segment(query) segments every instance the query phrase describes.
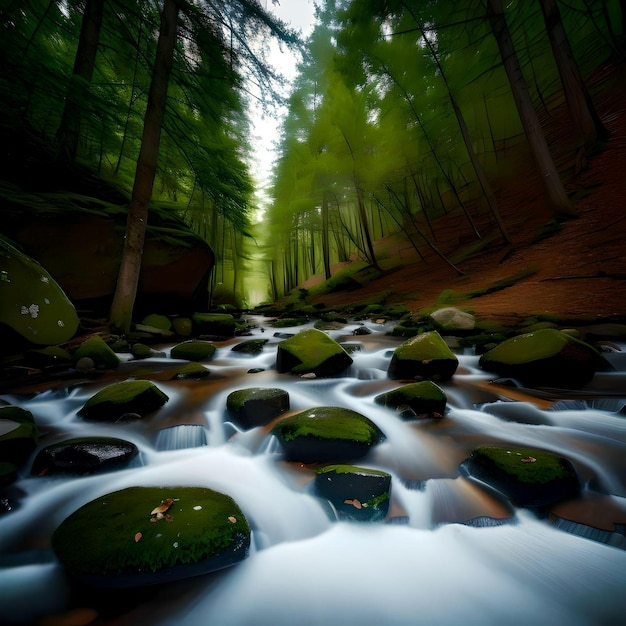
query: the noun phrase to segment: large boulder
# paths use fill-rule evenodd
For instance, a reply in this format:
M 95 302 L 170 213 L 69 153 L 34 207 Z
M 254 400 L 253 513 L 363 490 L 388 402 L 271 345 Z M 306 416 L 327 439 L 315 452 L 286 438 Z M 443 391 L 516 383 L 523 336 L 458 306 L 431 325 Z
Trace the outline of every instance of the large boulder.
M 443 417 L 446 408 L 447 400 L 445 392 L 437 385 L 429 380 L 406 384 L 396 389 L 380 394 L 374 398 L 376 403 L 402 412 L 402 416 L 406 418 L 412 417 L 424 419 Z M 405 407 L 409 408 L 412 412 L 406 412 Z
M 450 379 L 454 374 L 458 366 L 458 360 L 439 333 L 435 331 L 431 331 L 419 334 L 407 340 L 395 349 L 388 367 L 388 376 L 393 379 L 428 379 L 442 381 Z
M 231 497 L 205 487 L 133 487 L 101 496 L 84 505 L 64 520 L 52 535 L 52 547 L 70 575 L 91 586 L 117 588 L 142 586 L 172 581 L 210 572 L 235 564 L 247 556 L 250 543 L 250 527 L 242 511 Z
M 78 327 L 79 320 L 74 306 L 62 289 L 49 272 L 36 261 L 19 250 L 7 239 L 0 235 L 0 332 L 4 339 L 0 348 L 0 353 L 35 345 L 56 345 L 67 341 L 73 337 Z M 6 339 L 10 334 L 10 342 Z
M 279 373 L 287 372 L 295 374 L 303 374 L 310 373 L 323 377 L 333 376 L 342 372 L 352 364 L 353 360 L 348 354 L 337 342 L 324 332 L 314 329 L 310 329 L 299 332 L 293 336 L 279 343 L 277 347 L 277 359 L 276 366 Z
M 71 300 L 81 309 L 91 308 L 104 314 L 108 313 L 115 289 L 123 246 L 127 212 L 123 206 L 109 205 L 95 207 L 92 201 L 90 208 L 72 210 L 55 208 L 46 213 L 45 209 L 35 211 L 26 206 L 7 226 L 10 236 L 29 254 L 47 268 Z M 158 207 L 151 207 L 134 312 L 138 316 L 158 310 L 163 313 L 200 310 L 208 305 L 208 279 L 214 263 L 214 255 L 208 244 L 195 234 L 179 219 Z M 88 207 L 90 199 L 85 197 L 84 206 Z
M 318 407 L 306 410 L 281 420 L 272 430 L 279 442 L 287 460 L 305 463 L 328 462 L 345 462 L 361 458 L 367 454 L 372 447 L 384 439 L 384 435 L 374 423 L 366 417 L 349 409 L 337 407 Z
M 454 307 L 446 307 L 437 310 L 431 313 L 430 317 L 443 332 L 454 334 L 459 332 L 464 333 L 473 330 L 475 326 L 475 317 L 471 314 Z
M 99 369 L 114 369 L 118 367 L 120 363 L 120 358 L 103 339 L 100 335 L 92 335 L 82 342 L 72 355 L 74 362 L 77 363 L 83 359 L 89 359 L 93 366 Z
M 197 335 L 207 335 L 213 337 L 231 337 L 235 334 L 236 326 L 235 318 L 231 314 L 223 313 L 199 313 L 197 312 L 192 315 L 192 319 Z
M 330 501 L 340 519 L 344 519 L 356 521 L 382 521 L 388 513 L 391 488 L 391 475 L 383 471 L 347 465 L 330 465 L 317 470 L 313 487 L 315 494 Z
M 542 329 L 506 340 L 480 357 L 479 366 L 486 371 L 493 372 L 502 377 L 516 378 L 526 385 L 533 386 L 572 388 L 579 388 L 590 382 L 596 371 L 606 369 L 608 365 L 604 358 L 591 346 L 573 337 L 569 334 L 555 329 Z
M 150 381 L 144 380 L 130 380 L 111 384 L 98 392 L 86 401 L 82 408 L 78 411 L 78 415 L 87 420 L 116 422 L 125 416 L 134 416 L 137 420 L 158 409 L 168 401 L 169 397 Z
M 580 488 L 579 479 L 571 462 L 565 458 L 543 450 L 518 447 L 483 446 L 473 450 L 469 458 L 461 464 L 461 471 L 465 474 L 489 485 L 505 495 L 515 506 L 530 507 L 544 507 L 559 501 L 575 497 L 579 494 Z
M 195 361 L 210 360 L 213 356 L 216 350 L 216 348 L 211 342 L 202 340 L 189 340 L 173 346 L 170 352 L 171 358 L 178 359 L 183 359 L 191 361 Z

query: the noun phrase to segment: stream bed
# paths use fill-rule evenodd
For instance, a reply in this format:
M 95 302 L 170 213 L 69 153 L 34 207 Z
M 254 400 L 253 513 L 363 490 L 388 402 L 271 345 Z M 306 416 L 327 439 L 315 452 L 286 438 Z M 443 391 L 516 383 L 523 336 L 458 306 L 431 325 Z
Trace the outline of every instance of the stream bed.
M 349 625 L 566 624 L 574 626 L 622 624 L 626 610 L 626 346 L 619 345 L 604 355 L 616 371 L 599 372 L 583 390 L 528 389 L 492 383 L 493 375 L 478 369 L 478 357 L 466 349 L 457 352 L 459 367 L 452 380 L 441 384 L 449 400 L 444 418 L 409 421 L 373 401 L 377 395 L 400 385 L 386 376 L 393 349 L 403 341 L 386 334 L 392 326 L 365 321 L 328 332 L 338 341 L 356 344 L 351 367 L 336 378 L 304 378 L 276 372 L 276 345 L 281 339 L 263 317 L 249 317 L 258 325 L 249 336 L 216 343 L 217 352 L 205 365 L 212 372 L 206 380 L 171 380 L 171 368 L 182 363 L 168 357 L 171 345 L 159 346 L 168 356 L 137 361 L 127 354 L 113 377 L 83 378 L 47 389 L 0 395 L 0 401 L 31 410 L 42 432 L 40 449 L 51 441 L 89 435 L 120 437 L 137 445 L 140 454 L 127 469 L 90 476 L 32 476 L 28 463 L 10 489 L 16 507 L 0 516 L 0 623 L 148 625 Z M 248 558 L 230 568 L 175 582 L 131 591 L 92 591 L 72 584 L 50 547 L 50 535 L 68 515 L 97 496 L 132 486 L 202 486 L 224 493 L 236 500 L 252 527 L 252 542 Z M 227 417 L 226 398 L 233 391 L 252 387 L 279 388 L 289 392 L 290 413 L 321 406 L 347 407 L 366 416 L 380 428 L 386 439 L 356 464 L 392 475 L 391 506 L 382 523 L 338 522 L 331 506 L 310 492 L 314 469 L 285 461 L 269 427 L 240 430 Z M 512 506 L 503 496 L 461 474 L 459 466 L 476 447 L 491 444 L 541 448 L 568 458 L 574 466 L 583 486 L 580 497 L 554 505 L 542 514 Z M 170 400 L 149 419 L 114 424 L 87 422 L 76 414 L 87 399 L 111 381 L 149 377 Z M 269 340 L 260 354 L 252 356 L 231 350 L 238 342 L 261 337 Z M 171 427 L 181 425 L 199 425 L 202 437 Z M 372 334 L 355 336 L 352 331 L 365 324 Z M 280 334 L 295 333 L 311 325 L 280 329 Z

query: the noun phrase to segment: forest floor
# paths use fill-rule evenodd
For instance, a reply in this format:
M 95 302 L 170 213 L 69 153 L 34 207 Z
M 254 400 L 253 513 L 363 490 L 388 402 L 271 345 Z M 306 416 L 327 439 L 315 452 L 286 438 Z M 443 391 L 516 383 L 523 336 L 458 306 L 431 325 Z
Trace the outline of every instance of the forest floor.
M 445 302 L 440 297 L 443 290 L 453 290 L 455 294 L 450 304 L 473 312 L 483 318 L 515 318 L 547 314 L 566 319 L 626 321 L 626 69 L 624 65 L 606 64 L 592 76 L 589 83 L 597 111 L 611 135 L 603 150 L 585 160 L 581 167 L 576 167 L 577 149 L 567 138 L 571 135 L 565 102 L 561 102 L 542 118 L 542 124 L 576 213 L 574 218 L 556 222 L 549 210 L 542 184 L 523 141 L 500 156 L 510 162 L 510 171 L 516 171 L 516 178 L 494 187 L 499 209 L 511 242 L 506 245 L 498 235 L 481 252 L 455 264 L 464 273 L 460 276 L 426 246 L 420 247 L 426 261 L 421 261 L 404 236 L 389 237 L 376 243 L 380 257 L 402 258 L 405 263 L 358 290 L 320 296 L 316 299 L 331 307 L 373 298 L 380 293 L 390 293 L 387 303 L 402 303 L 414 312 Z M 475 245 L 476 239 L 461 212 L 454 212 L 442 217 L 434 225 L 437 248 L 451 260 L 469 245 Z M 498 232 L 478 214 L 475 218 L 479 231 Z M 485 294 L 472 297 L 462 297 L 470 292 Z M 514 283 L 502 289 L 502 281 Z M 320 277 L 306 282 L 308 288 Z

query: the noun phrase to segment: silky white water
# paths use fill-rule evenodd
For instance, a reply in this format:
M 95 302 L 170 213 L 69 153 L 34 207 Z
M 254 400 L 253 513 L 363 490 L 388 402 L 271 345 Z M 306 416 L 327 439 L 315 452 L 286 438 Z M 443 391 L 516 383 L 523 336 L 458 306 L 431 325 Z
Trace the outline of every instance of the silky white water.
M 221 344 L 212 360 L 204 364 L 212 371 L 207 381 L 155 382 L 171 400 L 146 421 L 112 424 L 87 423 L 75 415 L 85 401 L 106 383 L 86 383 L 33 395 L 4 395 L 0 400 L 31 410 L 44 434 L 40 447 L 59 440 L 88 435 L 112 435 L 136 443 L 141 453 L 128 469 L 87 477 L 34 477 L 28 463 L 11 489 L 18 495 L 15 509 L 0 516 L 0 623 L 26 623 L 93 604 L 93 596 L 80 600 L 50 548 L 50 535 L 67 515 L 99 495 L 131 486 L 204 486 L 231 495 L 242 509 L 252 527 L 252 545 L 248 559 L 227 569 L 139 593 L 134 601 L 102 612 L 95 623 L 115 625 L 282 625 L 477 624 L 590 625 L 623 623 L 626 602 L 626 418 L 620 411 L 620 394 L 626 397 L 626 366 L 618 353 L 613 360 L 622 371 L 598 374 L 589 387 L 570 396 L 587 401 L 578 408 L 540 409 L 529 399 L 514 402 L 471 383 L 493 377 L 477 368 L 477 357 L 463 354 L 454 380 L 441 385 L 448 395 L 448 410 L 444 419 L 409 423 L 373 401 L 375 396 L 400 384 L 387 378 L 386 369 L 393 349 L 402 341 L 385 335 L 389 327 L 366 322 L 374 334 L 353 337 L 354 324 L 330 333 L 337 340 L 360 344 L 352 365 L 342 376 L 331 379 L 304 379 L 275 372 L 277 338 L 271 328 L 255 330 L 253 335 L 270 339 L 260 356 L 247 356 L 230 350 L 243 337 Z M 228 393 L 248 387 L 279 387 L 289 392 L 292 412 L 318 406 L 344 406 L 373 419 L 387 438 L 357 465 L 388 471 L 392 476 L 391 508 L 384 523 L 369 524 L 334 521 L 331 505 L 310 495 L 312 470 L 284 462 L 275 440 L 264 427 L 242 431 L 229 421 L 225 409 Z M 495 443 L 536 447 L 559 453 L 572 461 L 584 486 L 578 501 L 555 506 L 552 519 L 510 506 L 501 496 L 461 475 L 459 465 L 476 446 Z M 180 431 L 178 443 L 163 429 L 180 424 L 199 426 Z M 169 358 L 140 362 L 156 371 L 171 364 Z M 133 363 L 126 358 L 119 376 L 133 376 Z M 609 398 L 608 409 L 594 406 Z M 279 330 L 283 333 L 298 332 L 299 327 Z

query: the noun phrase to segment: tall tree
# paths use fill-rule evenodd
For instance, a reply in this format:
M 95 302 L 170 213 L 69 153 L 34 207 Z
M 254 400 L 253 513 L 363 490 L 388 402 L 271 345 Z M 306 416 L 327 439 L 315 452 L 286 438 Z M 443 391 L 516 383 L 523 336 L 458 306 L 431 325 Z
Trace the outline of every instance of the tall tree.
M 524 131 L 536 165 L 539 171 L 553 209 L 557 215 L 570 216 L 575 214 L 574 210 L 564 188 L 554 161 L 551 155 L 536 112 L 533 105 L 520 65 L 506 20 L 501 0 L 488 0 L 488 8 L 487 13 L 500 53 Z
M 123 250 L 116 288 L 111 308 L 109 321 L 112 328 L 125 333 L 130 330 L 132 315 L 140 273 L 148 214 L 159 153 L 159 147 L 167 96 L 168 84 L 173 62 L 179 6 L 176 0 L 164 0 L 157 48 L 145 117 L 141 145 L 129 209 Z
M 544 19 L 547 32 L 563 88 L 570 116 L 585 146 L 589 147 L 598 140 L 607 140 L 610 134 L 603 124 L 599 117 L 574 57 L 571 45 L 565 30 L 558 5 L 557 0 L 539 0 Z

